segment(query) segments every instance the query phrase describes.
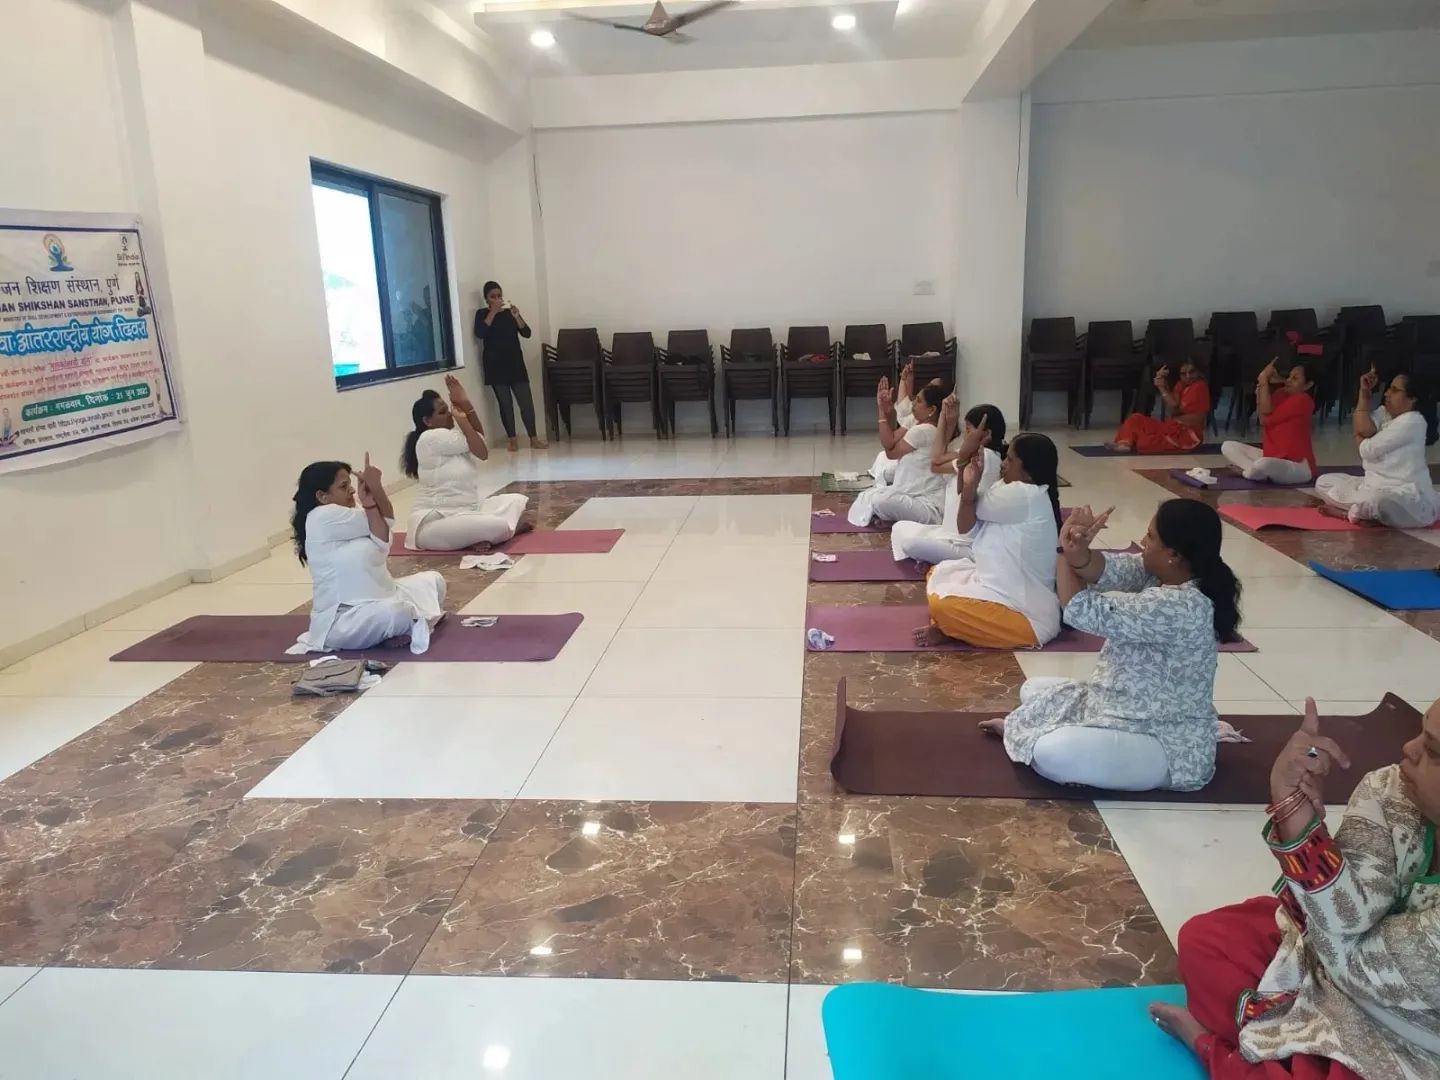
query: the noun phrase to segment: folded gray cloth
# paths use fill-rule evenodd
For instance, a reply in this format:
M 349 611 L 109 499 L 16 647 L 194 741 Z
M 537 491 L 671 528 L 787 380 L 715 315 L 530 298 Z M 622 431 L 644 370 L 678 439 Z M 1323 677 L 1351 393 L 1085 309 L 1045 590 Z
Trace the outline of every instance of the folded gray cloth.
M 308 667 L 292 686 L 292 696 L 327 696 L 339 693 L 354 693 L 378 682 L 378 675 L 388 669 L 386 665 L 362 660 L 350 660 L 335 658 L 328 658 L 319 661 Z

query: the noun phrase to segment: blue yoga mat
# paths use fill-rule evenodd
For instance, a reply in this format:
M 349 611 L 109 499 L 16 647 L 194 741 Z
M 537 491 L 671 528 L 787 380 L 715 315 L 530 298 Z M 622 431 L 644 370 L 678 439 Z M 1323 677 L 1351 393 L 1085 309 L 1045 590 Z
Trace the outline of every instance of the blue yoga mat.
M 1384 570 L 1337 570 L 1313 561 L 1308 564 L 1319 575 L 1378 605 L 1391 610 L 1440 610 L 1440 575 L 1430 569 Z M 1436 560 L 1440 563 L 1440 552 Z
M 1146 1008 L 1153 1001 L 1184 1004 L 1184 988 L 1171 986 L 1011 994 L 954 994 L 886 984 L 860 983 L 838 987 L 824 998 L 822 1016 L 834 1080 L 1093 1080 L 1205 1080 L 1205 1070 L 1191 1053 L 1152 1022 Z

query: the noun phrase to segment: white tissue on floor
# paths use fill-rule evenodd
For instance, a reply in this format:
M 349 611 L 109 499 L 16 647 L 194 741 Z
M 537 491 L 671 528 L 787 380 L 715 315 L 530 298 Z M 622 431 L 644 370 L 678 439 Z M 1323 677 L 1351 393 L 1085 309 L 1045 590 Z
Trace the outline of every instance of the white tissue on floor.
M 478 569 L 484 571 L 497 571 L 512 568 L 515 564 L 515 560 L 505 553 L 493 553 L 495 554 L 473 555 L 463 556 L 460 563 L 460 569 Z

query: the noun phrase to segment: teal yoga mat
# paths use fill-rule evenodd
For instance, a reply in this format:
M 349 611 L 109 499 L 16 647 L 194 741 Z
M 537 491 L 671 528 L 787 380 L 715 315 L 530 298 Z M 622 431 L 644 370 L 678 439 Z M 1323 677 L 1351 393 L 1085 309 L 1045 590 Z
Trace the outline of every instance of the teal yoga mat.
M 1311 560 L 1309 565 L 1317 574 L 1378 605 L 1391 610 L 1440 610 L 1440 575 L 1433 569 L 1379 570 L 1337 570 Z
M 823 999 L 822 1017 L 834 1080 L 1073 1080 L 1205 1080 L 1205 1069 L 1181 1044 L 1160 1030 L 1148 1016 L 1147 1007 L 1153 1001 L 1184 1004 L 1184 988 L 1169 986 L 1011 994 L 956 994 L 885 984 L 859 983 L 838 987 Z

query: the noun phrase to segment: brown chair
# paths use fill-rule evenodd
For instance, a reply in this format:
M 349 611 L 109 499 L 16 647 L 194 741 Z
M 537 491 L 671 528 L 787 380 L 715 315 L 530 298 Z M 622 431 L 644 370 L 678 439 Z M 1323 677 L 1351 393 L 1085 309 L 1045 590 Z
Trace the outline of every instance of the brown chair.
M 788 436 L 790 428 L 791 404 L 794 399 L 826 398 L 829 408 L 830 434 L 835 435 L 836 407 L 836 376 L 839 345 L 831 340 L 827 326 L 791 327 L 786 341 L 781 347 L 781 391 L 784 432 Z M 808 360 L 803 358 L 824 356 L 825 360 Z
M 897 376 L 896 355 L 898 344 L 887 341 L 887 331 L 884 324 L 846 325 L 839 361 L 840 432 L 843 436 L 847 432 L 848 402 L 851 397 L 874 398 L 880 378 L 888 378 L 894 385 Z M 855 359 L 861 354 L 868 355 L 868 359 Z
M 1155 403 L 1154 375 L 1161 367 L 1167 367 L 1172 381 L 1178 376 L 1179 367 L 1187 360 L 1193 360 L 1204 368 L 1208 367 L 1197 349 L 1193 320 L 1187 317 L 1149 320 L 1141 346 L 1145 362 L 1137 386 L 1133 410 L 1147 414 L 1152 411 Z
M 1067 395 L 1067 415 L 1070 425 L 1079 423 L 1079 406 L 1084 380 L 1084 357 L 1073 317 L 1033 318 L 1022 356 L 1020 402 L 1020 427 L 1029 427 L 1035 391 L 1064 391 Z
M 719 434 L 715 405 L 715 369 L 713 351 L 706 330 L 669 331 L 666 347 L 658 352 L 659 365 L 658 369 L 661 416 L 667 421 L 668 431 L 673 435 L 676 429 L 676 401 L 706 402 L 708 408 L 712 438 Z
M 1346 411 L 1347 391 L 1357 385 L 1360 373 L 1369 368 L 1370 364 L 1387 356 L 1393 338 L 1392 329 L 1386 323 L 1383 305 L 1355 305 L 1341 307 L 1332 325 L 1321 333 L 1334 377 L 1327 380 L 1323 405 L 1326 414 L 1332 405 L 1338 406 L 1337 419 L 1343 421 Z
M 957 342 L 955 337 L 945 339 L 942 322 L 903 324 L 899 344 L 898 366 L 913 363 L 915 384 L 919 388 L 938 378 L 947 386 L 953 387 L 957 381 Z
M 648 402 L 651 406 L 652 419 L 657 439 L 665 433 L 664 421 L 659 404 L 656 351 L 651 332 L 618 332 L 613 335 L 611 350 L 603 354 L 603 374 L 604 408 L 607 424 L 613 432 L 623 436 L 622 404 Z
M 777 438 L 779 434 L 779 370 L 777 360 L 778 351 L 769 328 L 733 330 L 729 346 L 721 345 L 721 377 L 724 400 L 723 407 L 727 437 L 732 436 L 736 428 L 736 402 L 742 400 L 769 400 L 772 407 L 772 428 Z
M 1121 395 L 1120 422 L 1129 415 L 1138 378 L 1146 363 L 1144 355 L 1139 352 L 1139 343 L 1132 338 L 1132 323 L 1128 320 L 1090 321 L 1086 333 L 1081 339 L 1085 360 L 1084 427 L 1089 428 L 1094 404 L 1094 395 L 1097 390 L 1119 390 Z
M 1282 336 L 1288 331 L 1294 330 L 1307 340 L 1314 340 L 1320 336 L 1318 319 L 1314 308 L 1303 309 L 1278 309 L 1272 311 L 1265 332 L 1269 337 Z
M 589 404 L 593 406 L 602 440 L 607 437 L 600 372 L 602 351 L 598 331 L 594 328 L 559 330 L 556 345 L 542 344 L 542 388 L 549 432 L 552 437 L 557 434 L 562 420 L 566 438 L 572 434 L 570 409 L 574 405 Z
M 1227 430 L 1239 412 L 1242 432 L 1248 428 L 1248 419 L 1254 407 L 1254 386 L 1263 365 L 1258 318 L 1253 310 L 1213 312 L 1202 342 L 1207 343 L 1211 358 L 1208 374 L 1212 402 L 1218 403 L 1223 392 L 1228 389 L 1231 393 L 1226 421 Z

